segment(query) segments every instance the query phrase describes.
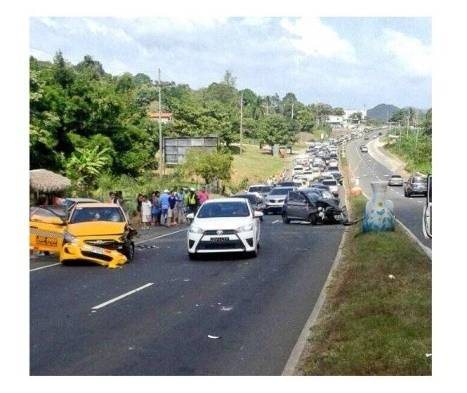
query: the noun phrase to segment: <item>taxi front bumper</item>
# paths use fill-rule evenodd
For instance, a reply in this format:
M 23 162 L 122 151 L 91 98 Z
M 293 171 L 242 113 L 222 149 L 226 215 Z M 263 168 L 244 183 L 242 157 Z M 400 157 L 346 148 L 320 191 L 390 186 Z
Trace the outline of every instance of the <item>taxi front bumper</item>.
M 65 243 L 62 248 L 60 254 L 60 261 L 61 263 L 72 260 L 84 260 L 96 263 L 103 266 L 114 267 L 125 264 L 127 261 L 127 257 L 119 251 L 90 245 L 82 241 L 75 243 Z

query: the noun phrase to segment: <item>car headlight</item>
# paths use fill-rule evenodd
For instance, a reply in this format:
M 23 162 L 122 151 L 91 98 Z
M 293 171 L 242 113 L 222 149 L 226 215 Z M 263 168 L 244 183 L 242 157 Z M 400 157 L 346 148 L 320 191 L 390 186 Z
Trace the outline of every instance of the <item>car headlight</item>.
M 251 223 L 240 227 L 235 230 L 238 232 L 247 232 L 253 230 L 253 224 Z
M 198 234 L 202 234 L 203 233 L 203 229 L 197 226 L 195 226 L 191 225 L 189 231 L 192 233 Z
M 75 244 L 77 243 L 77 238 L 70 234 L 71 233 L 65 232 L 64 233 L 64 243 L 68 243 Z

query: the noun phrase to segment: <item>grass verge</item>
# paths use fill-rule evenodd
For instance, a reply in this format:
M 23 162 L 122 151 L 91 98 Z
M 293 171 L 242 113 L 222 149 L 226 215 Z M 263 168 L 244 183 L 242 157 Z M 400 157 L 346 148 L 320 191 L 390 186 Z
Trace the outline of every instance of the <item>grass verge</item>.
M 431 354 L 431 266 L 427 257 L 407 236 L 400 227 L 393 232 L 363 234 L 359 225 L 354 225 L 344 247 L 343 258 L 335 271 L 328 289 L 326 300 L 316 324 L 312 327 L 307 354 L 301 364 L 299 372 L 303 375 L 431 375 L 431 357 L 426 357 L 427 352 Z M 363 196 L 350 198 L 351 213 L 355 218 L 362 215 L 366 200 Z
M 254 145 L 248 145 L 244 144 L 242 154 L 235 154 L 232 166 L 232 173 L 231 182 L 234 184 L 238 184 L 242 183 L 249 184 L 266 180 L 270 176 L 278 175 L 284 167 L 286 162 L 285 160 L 278 157 L 274 157 L 270 154 L 262 153 L 258 146 Z

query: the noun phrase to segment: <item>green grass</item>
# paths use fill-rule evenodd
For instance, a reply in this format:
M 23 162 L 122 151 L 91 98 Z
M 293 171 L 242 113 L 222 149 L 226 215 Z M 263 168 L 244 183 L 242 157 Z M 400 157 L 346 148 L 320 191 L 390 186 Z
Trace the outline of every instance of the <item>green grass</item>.
M 278 175 L 281 172 L 285 165 L 285 160 L 278 157 L 274 157 L 270 154 L 262 153 L 258 146 L 243 144 L 243 154 L 235 154 L 232 169 L 233 167 L 231 183 L 235 185 L 240 185 L 240 183 L 252 183 L 264 181 L 270 176 Z
M 345 246 L 343 259 L 335 272 L 330 285 L 326 301 L 316 325 L 312 329 L 309 354 L 301 366 L 301 372 L 305 375 L 431 375 L 431 357 L 426 357 L 426 353 L 432 353 L 431 334 L 431 266 L 426 256 L 414 245 L 399 227 L 393 232 L 362 234 L 359 224 L 351 227 L 351 231 Z M 351 210 L 354 218 L 362 215 L 366 200 L 361 196 L 351 199 Z M 396 279 L 388 278 L 391 273 Z
M 432 169 L 432 138 L 420 132 L 417 139 L 416 132 L 410 131 L 407 135 L 403 129 L 401 135 L 401 139 L 385 146 L 385 148 L 403 160 L 406 164 L 405 169 L 412 174 L 414 172 L 431 173 Z M 393 133 L 399 135 L 399 130 Z

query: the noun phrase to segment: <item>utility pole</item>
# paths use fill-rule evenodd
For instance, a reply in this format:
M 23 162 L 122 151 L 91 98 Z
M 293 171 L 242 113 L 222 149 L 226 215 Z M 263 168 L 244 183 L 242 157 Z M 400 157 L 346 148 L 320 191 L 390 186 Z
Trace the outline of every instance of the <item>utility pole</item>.
M 162 179 L 164 162 L 163 156 L 164 152 L 163 149 L 162 132 L 161 111 L 161 73 L 159 68 L 158 71 L 158 101 L 159 112 L 158 116 L 159 130 L 159 149 L 160 153 L 159 170 L 159 175 Z
M 294 104 L 292 101 L 291 114 L 291 118 L 293 121 L 294 115 Z
M 241 92 L 240 105 L 240 156 L 242 153 L 242 148 L 243 130 L 243 91 Z

